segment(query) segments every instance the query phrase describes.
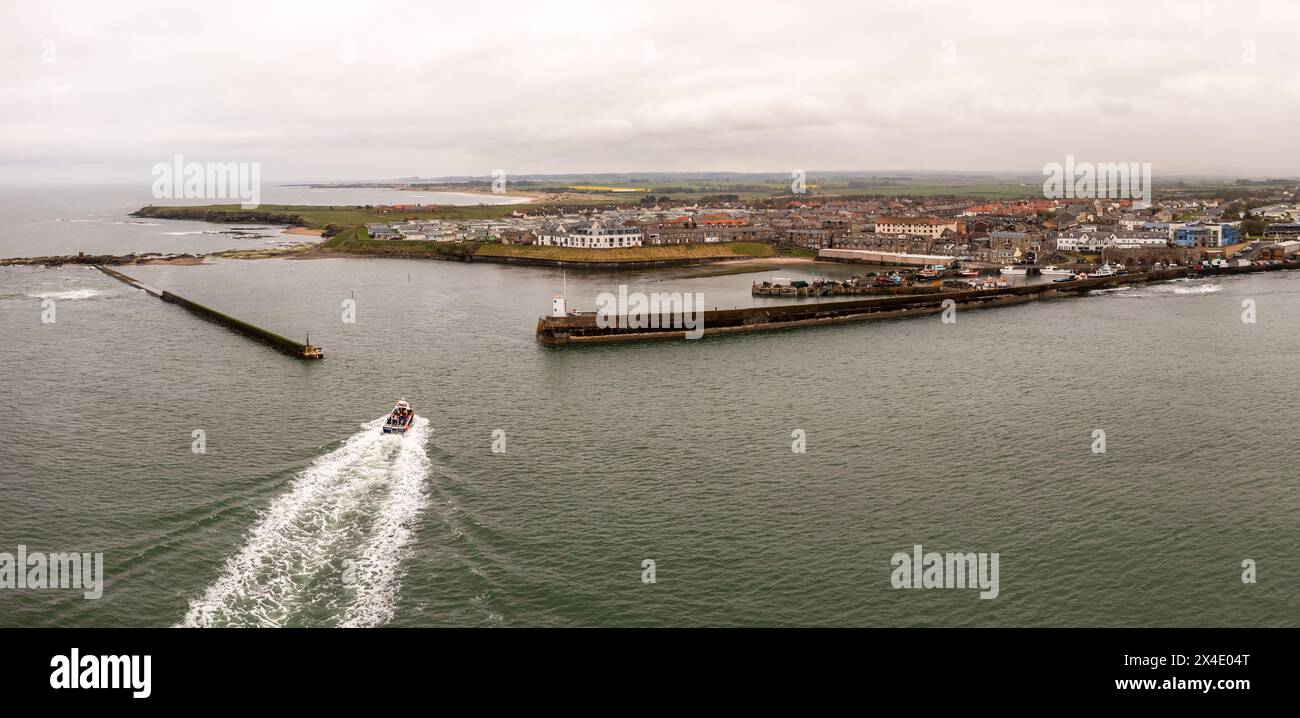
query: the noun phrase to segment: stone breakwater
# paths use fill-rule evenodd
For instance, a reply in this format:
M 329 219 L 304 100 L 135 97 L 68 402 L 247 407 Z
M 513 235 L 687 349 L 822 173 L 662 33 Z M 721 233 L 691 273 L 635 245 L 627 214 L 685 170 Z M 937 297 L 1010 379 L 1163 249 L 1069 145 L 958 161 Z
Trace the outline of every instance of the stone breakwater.
M 716 335 L 835 324 L 856 321 L 922 316 L 940 313 L 951 307 L 970 309 L 994 308 L 1059 297 L 1076 297 L 1095 290 L 1174 279 L 1300 269 L 1300 262 L 1288 262 L 1269 266 L 1227 267 L 1183 267 L 1086 279 L 1063 283 L 1050 283 L 986 290 L 936 292 L 931 294 L 833 302 L 808 303 L 703 312 L 703 335 Z M 629 321 L 627 317 L 613 317 L 611 321 L 599 322 L 595 312 L 539 318 L 536 327 L 537 341 L 549 345 L 585 344 L 684 338 L 685 332 L 668 321 Z

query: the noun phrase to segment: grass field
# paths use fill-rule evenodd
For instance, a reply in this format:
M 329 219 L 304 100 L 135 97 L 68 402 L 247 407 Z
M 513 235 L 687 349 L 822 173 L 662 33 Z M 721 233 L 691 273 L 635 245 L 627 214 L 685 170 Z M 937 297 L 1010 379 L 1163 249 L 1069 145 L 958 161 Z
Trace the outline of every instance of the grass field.
M 642 262 L 647 261 L 766 257 L 775 255 L 775 249 L 770 245 L 761 243 L 737 242 L 731 243 L 651 246 L 605 249 L 591 249 L 526 245 L 483 244 L 477 250 L 474 256 L 514 257 L 573 262 Z
M 471 256 L 480 245 L 475 242 L 443 242 L 404 240 L 370 240 L 365 227 L 351 227 L 320 245 L 327 250 L 355 254 L 365 254 L 414 258 L 454 259 L 463 260 Z

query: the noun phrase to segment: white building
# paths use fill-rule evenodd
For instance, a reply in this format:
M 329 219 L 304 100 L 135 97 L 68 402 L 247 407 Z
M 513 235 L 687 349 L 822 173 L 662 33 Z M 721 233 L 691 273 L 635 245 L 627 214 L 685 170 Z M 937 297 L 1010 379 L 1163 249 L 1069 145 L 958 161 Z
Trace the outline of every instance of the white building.
M 1136 249 L 1154 247 L 1163 247 L 1168 246 L 1169 242 L 1168 238 L 1162 234 L 1136 233 L 1132 234 L 1122 234 L 1112 235 L 1110 246 L 1120 249 Z
M 547 225 L 538 230 L 536 245 L 551 246 L 606 249 L 642 246 L 642 230 L 638 227 L 630 227 L 598 220 L 570 223 L 559 223 Z
M 955 233 L 959 231 L 959 222 L 955 219 L 950 219 L 919 217 L 876 217 L 875 232 L 881 234 L 917 236 L 936 238 L 942 237 L 945 231 L 951 231 Z
M 1169 246 L 1169 239 L 1165 233 L 1157 232 L 1124 232 L 1076 231 L 1057 235 L 1054 239 L 1056 250 L 1089 253 L 1097 253 L 1108 247 L 1120 249 L 1132 249 Z

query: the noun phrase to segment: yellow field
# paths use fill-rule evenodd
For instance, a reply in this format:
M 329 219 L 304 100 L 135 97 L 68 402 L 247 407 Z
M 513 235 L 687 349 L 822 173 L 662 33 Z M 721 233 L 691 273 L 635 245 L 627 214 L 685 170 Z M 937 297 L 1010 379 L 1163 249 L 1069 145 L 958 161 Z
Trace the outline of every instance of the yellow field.
M 594 191 L 615 192 L 626 193 L 639 192 L 643 193 L 649 190 L 645 188 L 616 187 L 608 186 L 602 186 L 582 185 L 580 186 L 571 186 L 569 189 L 577 191 Z
M 578 262 L 635 262 L 642 261 L 769 257 L 775 254 L 774 248 L 768 244 L 748 242 L 729 243 L 649 246 L 605 249 L 591 249 L 526 245 L 484 244 L 476 251 L 476 256 L 518 257 Z

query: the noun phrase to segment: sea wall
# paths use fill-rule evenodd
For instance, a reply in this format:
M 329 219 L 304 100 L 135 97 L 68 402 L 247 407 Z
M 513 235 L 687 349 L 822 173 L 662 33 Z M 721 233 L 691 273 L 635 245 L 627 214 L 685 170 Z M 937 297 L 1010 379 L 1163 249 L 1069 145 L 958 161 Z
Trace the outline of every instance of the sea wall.
M 965 309 L 1007 306 L 1042 299 L 1077 296 L 1095 290 L 1193 276 L 1214 276 L 1300 268 L 1300 263 L 1263 267 L 1177 268 L 1060 283 L 1048 283 L 987 290 L 954 291 L 921 295 L 859 300 L 790 304 L 703 312 L 703 335 L 715 335 L 833 324 L 854 321 L 928 315 L 944 311 L 948 300 Z M 539 318 L 536 328 L 538 341 L 548 345 L 598 343 L 683 338 L 687 331 L 679 325 L 675 328 L 669 317 L 661 317 L 657 323 L 661 328 L 632 327 L 625 317 L 618 317 L 607 326 L 599 326 L 594 312 L 569 316 Z

